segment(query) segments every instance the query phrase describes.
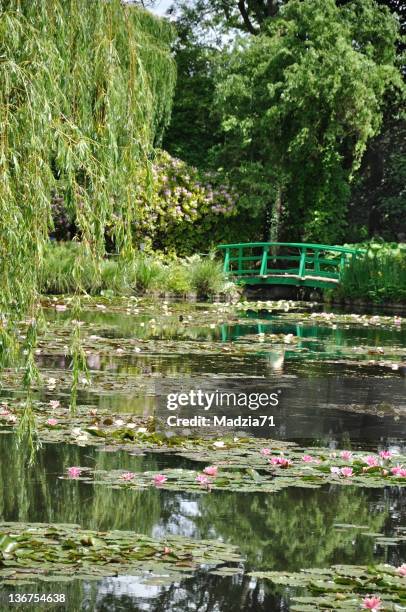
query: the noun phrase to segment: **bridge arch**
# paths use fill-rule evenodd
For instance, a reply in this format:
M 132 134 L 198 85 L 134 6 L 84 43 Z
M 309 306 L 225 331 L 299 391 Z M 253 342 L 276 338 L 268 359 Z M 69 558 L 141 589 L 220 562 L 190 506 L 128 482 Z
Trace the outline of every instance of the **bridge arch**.
M 318 288 L 327 288 L 336 286 L 340 281 L 343 270 L 352 257 L 357 257 L 366 251 L 339 246 L 304 243 L 257 242 L 251 243 L 224 244 L 217 246 L 224 254 L 223 270 L 232 279 L 238 283 L 250 285 L 261 284 L 270 284 L 304 286 Z

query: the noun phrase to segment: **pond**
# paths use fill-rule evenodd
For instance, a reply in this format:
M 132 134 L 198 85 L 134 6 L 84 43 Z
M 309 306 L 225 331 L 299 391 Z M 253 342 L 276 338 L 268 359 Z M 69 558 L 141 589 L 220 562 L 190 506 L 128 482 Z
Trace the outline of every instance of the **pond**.
M 0 438 L 1 476 L 1 521 L 17 523 L 75 524 L 86 530 L 105 532 L 113 530 L 131 531 L 165 542 L 168 536 L 179 536 L 197 541 L 214 540 L 237 547 L 241 559 L 228 574 L 207 564 L 166 581 L 145 580 L 140 572 L 116 572 L 116 576 L 85 576 L 72 581 L 49 575 L 46 581 L 25 583 L 4 579 L 0 594 L 0 610 L 10 610 L 10 595 L 21 593 L 65 593 L 68 610 L 236 611 L 289 611 L 292 607 L 292 590 L 250 573 L 275 571 L 294 572 L 309 568 L 328 568 L 333 565 L 367 565 L 388 563 L 396 567 L 405 562 L 406 538 L 395 538 L 406 525 L 405 489 L 399 486 L 343 486 L 333 481 L 316 488 L 289 487 L 273 492 L 226 490 L 199 491 L 160 487 L 105 486 L 100 480 L 64 478 L 70 465 L 97 473 L 119 470 L 133 474 L 197 469 L 194 453 L 136 451 L 91 440 L 56 436 L 50 427 L 39 430 L 43 442 L 33 466 L 28 467 L 13 427 L 3 422 Z M 78 414 L 96 412 L 117 419 L 148 418 L 159 412 L 157 394 L 163 382 L 176 392 L 186 383 L 215 385 L 227 379 L 243 382 L 249 378 L 262 379 L 268 385 L 281 387 L 284 400 L 275 415 L 275 427 L 257 431 L 233 429 L 232 436 L 251 435 L 297 443 L 303 447 L 337 449 L 376 453 L 388 448 L 393 454 L 405 452 L 406 388 L 403 366 L 406 356 L 406 325 L 395 324 L 392 317 L 366 317 L 345 315 L 313 316 L 306 305 L 276 304 L 266 312 L 222 304 L 189 304 L 135 300 L 85 302 L 80 318 L 82 339 L 92 381 L 79 387 Z M 66 356 L 71 324 L 69 301 L 60 300 L 46 303 L 47 328 L 40 338 L 36 358 L 45 382 L 34 392 L 34 401 L 40 408 L 58 400 L 64 410 L 69 404 L 70 359 Z M 7 371 L 4 377 L 0 400 L 10 408 L 22 398 L 15 372 Z M 61 609 L 61 603 L 48 603 L 46 610 Z M 35 609 L 28 604 L 19 604 L 18 609 Z M 54 308 L 66 303 L 69 308 Z

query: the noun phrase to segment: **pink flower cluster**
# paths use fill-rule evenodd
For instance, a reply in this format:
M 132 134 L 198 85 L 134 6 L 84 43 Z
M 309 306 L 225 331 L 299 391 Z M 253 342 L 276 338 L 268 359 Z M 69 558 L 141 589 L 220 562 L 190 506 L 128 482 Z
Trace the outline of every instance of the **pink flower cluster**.
M 333 474 L 341 476 L 348 478 L 353 476 L 353 469 L 349 467 L 345 467 L 341 468 L 337 467 L 331 467 L 330 471 Z
M 218 467 L 214 465 L 210 466 L 206 466 L 208 467 L 204 468 L 203 473 L 198 475 L 196 478 L 196 482 L 200 484 L 203 487 L 207 487 L 210 491 L 211 483 L 211 478 L 215 478 L 217 476 L 218 472 Z
M 160 486 L 166 482 L 167 481 L 167 477 L 165 475 L 161 474 L 156 474 L 153 478 L 153 482 L 156 487 Z
M 272 465 L 278 466 L 282 468 L 287 468 L 291 465 L 291 461 L 281 456 L 277 456 L 279 457 L 273 457 L 269 460 Z
M 79 478 L 82 472 L 82 468 L 74 466 L 73 467 L 69 467 L 67 470 L 68 477 L 74 479 Z
M 374 596 L 368 596 L 363 599 L 362 603 L 363 609 L 371 610 L 372 612 L 376 612 L 380 610 L 382 605 L 382 601 L 380 597 Z
M 406 478 L 406 468 L 400 465 L 397 465 L 391 469 L 391 473 L 395 476 L 397 477 Z
M 123 480 L 126 481 L 130 481 L 134 479 L 135 475 L 134 473 L 130 472 L 125 472 L 119 477 Z

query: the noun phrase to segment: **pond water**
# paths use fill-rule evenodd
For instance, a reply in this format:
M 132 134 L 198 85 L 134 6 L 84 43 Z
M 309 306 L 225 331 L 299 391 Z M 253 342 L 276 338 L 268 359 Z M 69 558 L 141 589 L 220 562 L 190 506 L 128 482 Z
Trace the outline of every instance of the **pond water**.
M 376 489 L 328 485 L 319 489 L 289 488 L 272 494 L 221 492 L 199 494 L 157 489 L 142 490 L 114 489 L 59 478 L 72 465 L 108 470 L 121 469 L 136 472 L 174 467 L 195 467 L 190 460 L 163 453 L 134 456 L 126 452 L 104 452 L 102 447 L 43 443 L 33 467 L 27 467 L 15 435 L 4 429 L 0 437 L 1 521 L 60 523 L 76 523 L 89 530 L 129 530 L 164 539 L 167 533 L 199 539 L 216 539 L 238 546 L 244 560 L 241 574 L 228 577 L 211 574 L 204 569 L 173 584 L 161 586 L 143 583 L 137 576 L 122 575 L 97 580 L 51 581 L 29 586 L 29 592 L 66 593 L 68 610 L 228 611 L 289 611 L 289 591 L 248 575 L 250 570 L 296 570 L 340 564 L 368 564 L 380 561 L 398 565 L 405 559 L 405 545 L 378 546 L 373 539 L 351 530 L 336 528 L 337 524 L 367 525 L 370 531 L 393 535 L 397 527 L 406 525 L 405 489 L 390 487 Z M 111 312 L 108 308 L 90 309 L 82 313 L 84 343 L 93 383 L 79 390 L 78 404 L 117 414 L 153 415 L 157 408 L 156 389 L 162 379 L 169 380 L 174 390 L 180 389 L 185 379 L 215 381 L 221 378 L 242 379 L 255 376 L 282 387 L 287 398 L 277 415 L 275 428 L 257 434 L 317 446 L 378 450 L 385 448 L 404 451 L 406 384 L 402 368 L 406 353 L 406 328 L 391 325 L 365 326 L 363 321 L 328 323 L 303 318 L 302 312 L 252 313 L 227 314 L 204 303 L 191 306 L 169 304 L 163 313 L 161 307 L 150 303 L 128 312 Z M 65 355 L 66 329 L 69 325 L 69 312 L 48 311 L 50 342 L 44 341 L 36 358 L 45 377 L 57 379 L 56 389 L 38 391 L 35 398 L 47 401 L 56 398 L 67 405 L 69 392 L 66 374 L 70 362 Z M 0 611 L 9 609 L 7 594 L 27 591 L 27 587 L 4 584 L 0 592 Z M 2 398 L 18 396 L 19 389 L 4 382 Z M 91 348 L 95 340 L 108 343 L 98 352 Z M 128 349 L 135 338 L 141 345 L 139 353 Z M 56 605 L 48 604 L 46 609 L 61 609 Z M 17 609 L 33 609 L 27 604 Z

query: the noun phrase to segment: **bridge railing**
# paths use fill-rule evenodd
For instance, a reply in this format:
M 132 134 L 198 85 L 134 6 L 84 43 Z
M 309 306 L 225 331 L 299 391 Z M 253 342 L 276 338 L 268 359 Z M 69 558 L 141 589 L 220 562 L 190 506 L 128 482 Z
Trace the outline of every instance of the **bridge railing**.
M 293 282 L 292 278 L 301 279 L 311 278 L 332 283 L 338 282 L 344 267 L 351 257 L 361 254 L 361 250 L 344 247 L 303 243 L 257 242 L 259 243 L 242 243 L 219 245 L 219 249 L 224 250 L 224 272 L 231 276 L 239 278 L 242 282 L 246 279 L 254 277 L 258 279 L 279 277 L 278 282 Z

